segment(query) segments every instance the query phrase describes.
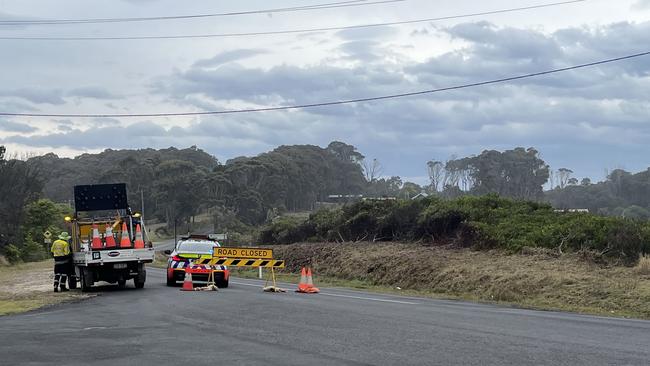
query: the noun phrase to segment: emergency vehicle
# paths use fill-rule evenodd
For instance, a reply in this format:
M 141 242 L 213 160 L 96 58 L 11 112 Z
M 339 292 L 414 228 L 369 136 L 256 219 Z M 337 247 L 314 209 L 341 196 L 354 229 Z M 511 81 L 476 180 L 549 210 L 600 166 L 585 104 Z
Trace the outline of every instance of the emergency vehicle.
M 222 245 L 215 239 L 215 235 L 199 235 L 193 234 L 181 238 L 176 245 L 174 250 L 167 250 L 163 252 L 169 256 L 167 267 L 167 286 L 174 286 L 178 282 L 184 281 L 186 268 L 198 269 L 200 273 L 192 272 L 192 282 L 197 281 L 204 282 L 208 281 L 209 271 L 212 270 L 215 285 L 220 288 L 227 288 L 229 281 L 229 271 L 226 266 L 218 265 L 213 266 L 199 265 L 194 264 L 194 261 L 200 257 L 213 256 L 214 248 Z

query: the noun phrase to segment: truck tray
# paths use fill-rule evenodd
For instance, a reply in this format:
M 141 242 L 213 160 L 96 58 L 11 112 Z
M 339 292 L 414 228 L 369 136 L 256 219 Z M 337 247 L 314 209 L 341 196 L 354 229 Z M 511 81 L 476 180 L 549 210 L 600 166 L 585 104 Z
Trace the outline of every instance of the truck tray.
M 112 250 L 90 251 L 75 252 L 73 255 L 73 260 L 75 265 L 85 266 L 92 265 L 101 265 L 105 263 L 112 263 L 136 261 L 140 263 L 151 263 L 154 259 L 154 248 L 144 248 L 140 249 L 118 249 Z

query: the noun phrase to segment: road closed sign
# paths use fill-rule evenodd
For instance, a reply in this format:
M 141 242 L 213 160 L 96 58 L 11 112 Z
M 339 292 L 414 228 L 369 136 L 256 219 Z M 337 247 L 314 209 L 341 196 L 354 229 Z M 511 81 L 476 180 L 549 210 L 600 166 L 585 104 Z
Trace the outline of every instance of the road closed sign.
M 258 248 L 244 248 L 222 247 L 214 247 L 214 257 L 235 258 L 265 259 L 273 259 L 273 253 L 272 249 Z

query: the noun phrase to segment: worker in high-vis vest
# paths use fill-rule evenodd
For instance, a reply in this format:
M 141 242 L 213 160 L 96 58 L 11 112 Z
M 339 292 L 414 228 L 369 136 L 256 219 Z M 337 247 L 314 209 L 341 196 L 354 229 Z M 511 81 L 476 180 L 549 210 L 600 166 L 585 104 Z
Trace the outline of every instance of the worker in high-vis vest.
M 56 241 L 54 241 L 51 247 L 51 251 L 54 257 L 55 262 L 54 269 L 54 292 L 58 292 L 60 287 L 61 291 L 68 291 L 66 284 L 67 276 L 70 271 L 71 261 L 72 257 L 70 249 L 69 241 L 72 237 L 66 232 L 62 232 Z

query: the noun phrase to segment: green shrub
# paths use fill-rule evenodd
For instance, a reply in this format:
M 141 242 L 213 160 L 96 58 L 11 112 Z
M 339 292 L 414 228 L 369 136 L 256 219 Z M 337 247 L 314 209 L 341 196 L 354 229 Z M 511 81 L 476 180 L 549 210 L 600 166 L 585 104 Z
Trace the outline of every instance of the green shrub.
M 12 244 L 8 244 L 8 245 L 4 247 L 4 255 L 7 260 L 8 261 L 12 264 L 14 264 L 20 262 L 21 252 L 19 248 Z
M 262 230 L 260 239 L 264 244 L 289 243 L 311 240 L 326 241 L 421 241 L 433 243 L 453 243 L 478 249 L 499 248 L 516 253 L 525 247 L 543 247 L 561 252 L 570 251 L 593 251 L 599 255 L 618 258 L 627 263 L 635 262 L 640 253 L 650 252 L 650 224 L 622 218 L 602 217 L 584 213 L 555 213 L 550 205 L 543 203 L 506 199 L 492 194 L 483 196 L 465 196 L 449 200 L 433 197 L 422 200 L 382 201 L 363 201 L 345 206 L 341 209 L 319 211 L 311 215 L 308 220 L 300 222 L 285 220 L 275 222 Z
M 293 217 L 281 217 L 270 224 L 264 227 L 260 230 L 259 237 L 260 242 L 264 244 L 286 244 L 304 240 L 308 237 L 314 234 L 312 230 L 308 229 L 313 225 L 307 224 L 306 226 L 304 221 Z
M 42 244 L 35 242 L 29 234 L 25 239 L 23 246 L 20 249 L 20 255 L 21 259 L 25 262 L 31 262 L 40 261 L 45 259 L 49 257 Z

